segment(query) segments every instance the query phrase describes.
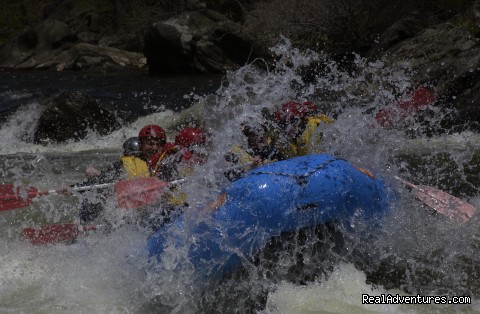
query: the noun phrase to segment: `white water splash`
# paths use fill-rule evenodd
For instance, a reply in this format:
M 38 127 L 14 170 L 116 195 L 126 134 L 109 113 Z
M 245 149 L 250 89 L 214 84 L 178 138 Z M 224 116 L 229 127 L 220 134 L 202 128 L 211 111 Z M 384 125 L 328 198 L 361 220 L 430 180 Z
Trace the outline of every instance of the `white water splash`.
M 0 312 L 39 311 L 66 313 L 98 312 L 131 313 L 165 311 L 198 313 L 200 306 L 197 302 L 204 295 L 214 305 L 232 299 L 241 303 L 254 302 L 268 292 L 266 307 L 256 310 L 268 313 L 317 312 L 413 312 L 461 310 L 474 313 L 480 307 L 438 307 L 361 306 L 361 293 L 379 294 L 388 291 L 366 283 L 366 275 L 349 264 L 338 264 L 328 278 L 320 276 L 316 281 L 301 285 L 277 282 L 267 269 L 250 267 L 251 274 L 244 282 L 232 280 L 227 290 L 202 291 L 203 285 L 196 285 L 191 271 L 177 273 L 178 269 L 189 270 L 183 251 L 174 251 L 165 256 L 163 273 L 142 273 L 139 269 L 146 265 L 141 251 L 145 244 L 145 235 L 126 231 L 110 235 L 92 234 L 73 245 L 33 247 L 23 243 L 16 229 L 38 223 L 45 223 L 75 216 L 75 205 L 67 206 L 57 198 L 40 207 L 41 217 L 20 211 L 13 213 L 0 213 L 0 224 L 4 231 L 0 243 L 3 253 L 0 258 L 5 270 L 0 277 Z M 204 96 L 194 95 L 184 96 L 197 100 L 201 125 L 211 133 L 211 156 L 208 163 L 200 168 L 185 185 L 189 202 L 195 209 L 214 197 L 226 180 L 220 171 L 226 167 L 224 156 L 235 144 L 246 144 L 239 127 L 243 121 L 261 122 L 264 107 L 274 112 L 283 102 L 309 100 L 318 105 L 326 114 L 334 117 L 336 122 L 323 128 L 324 140 L 318 150 L 341 157 L 381 174 L 392 175 L 402 170 L 405 174 L 415 174 L 406 161 L 396 162 L 397 154 L 424 152 L 444 152 L 458 164 L 471 160 L 478 146 L 478 137 L 472 134 L 409 139 L 402 130 L 387 130 L 375 126 L 374 114 L 380 109 L 392 107 L 396 98 L 411 87 L 409 72 L 403 69 L 392 69 L 380 62 L 370 62 L 355 55 L 353 66 L 347 68 L 324 55 L 295 49 L 285 37 L 272 51 L 277 55 L 277 63 L 260 68 L 252 64 L 226 74 L 224 85 L 213 95 Z M 33 157 L 21 159 L 19 164 L 10 163 L 15 171 L 6 173 L 17 180 L 27 179 L 51 187 L 83 178 L 83 170 L 88 163 L 99 163 L 122 153 L 119 148 L 125 139 L 135 134 L 143 125 L 153 123 L 165 126 L 169 131 L 169 140 L 173 140 L 175 125 L 184 118 L 181 113 L 162 112 L 144 117 L 103 138 L 91 131 L 85 140 L 61 145 L 35 146 L 28 143 L 39 115 L 38 108 L 34 105 L 24 112 L 26 118 L 16 114 L 0 129 L 0 155 L 22 154 Z M 475 283 L 469 282 L 461 267 L 477 260 L 475 224 L 465 228 L 452 225 L 427 211 L 404 190 L 383 232 L 383 238 L 375 244 L 379 251 L 379 259 L 394 256 L 405 259 L 413 265 L 408 270 L 430 270 L 449 275 L 456 288 L 465 282 L 465 290 L 475 291 Z M 408 288 L 429 291 L 450 286 L 439 280 L 421 286 L 415 274 L 406 272 L 411 277 Z M 443 266 L 435 263 L 436 254 L 442 256 L 442 249 L 450 252 Z M 289 259 L 279 261 L 281 267 L 293 266 Z M 38 166 L 23 169 L 27 161 Z M 49 156 L 61 158 L 52 162 Z M 234 310 L 243 306 L 232 304 Z M 433 170 L 443 171 L 442 166 Z

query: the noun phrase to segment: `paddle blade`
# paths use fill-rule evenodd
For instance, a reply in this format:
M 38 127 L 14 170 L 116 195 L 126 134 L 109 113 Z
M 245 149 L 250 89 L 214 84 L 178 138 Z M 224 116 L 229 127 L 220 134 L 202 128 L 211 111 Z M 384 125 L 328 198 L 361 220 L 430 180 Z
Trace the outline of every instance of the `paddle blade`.
M 432 187 L 420 185 L 421 186 L 415 186 L 411 189 L 415 194 L 416 198 L 439 213 L 459 222 L 465 223 L 472 218 L 475 212 L 475 207 L 447 193 Z
M 40 192 L 34 187 L 25 187 L 15 186 L 11 184 L 0 184 L 0 211 L 11 210 L 28 206 L 32 204 L 32 199 L 44 193 Z
M 75 239 L 82 232 L 90 230 L 95 230 L 97 226 L 80 226 L 74 223 L 68 223 L 64 224 L 56 224 L 46 225 L 36 228 L 29 227 L 23 229 L 23 234 L 25 238 L 35 245 L 50 244 L 68 241 Z
M 134 209 L 156 202 L 163 194 L 166 188 L 169 184 L 161 181 L 154 177 L 150 177 L 146 178 L 142 178 L 120 181 L 115 186 L 117 201 L 119 207 L 129 209 Z

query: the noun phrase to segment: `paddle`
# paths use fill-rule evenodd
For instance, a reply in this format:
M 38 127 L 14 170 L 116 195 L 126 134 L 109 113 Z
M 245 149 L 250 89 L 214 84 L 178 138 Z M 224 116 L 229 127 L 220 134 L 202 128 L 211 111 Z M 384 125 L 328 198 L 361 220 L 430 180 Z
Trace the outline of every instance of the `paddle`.
M 163 182 L 154 177 L 149 177 L 145 178 L 137 178 L 129 180 L 124 180 L 114 183 L 108 183 L 70 188 L 69 191 L 83 191 L 108 187 L 114 185 L 118 204 L 120 208 L 132 209 L 140 207 L 151 203 L 159 198 L 163 193 L 166 187 L 183 182 L 184 179 L 168 182 Z M 45 191 L 40 191 L 34 187 L 26 187 L 16 186 L 12 184 L 0 184 L 0 211 L 4 211 L 16 209 L 31 205 L 34 198 L 47 195 L 56 194 L 62 194 L 64 189 L 57 189 Z M 248 163 L 227 168 L 227 171 L 248 167 L 254 163 Z
M 186 179 L 181 179 L 168 182 L 161 181 L 154 177 L 149 177 L 147 178 L 137 178 L 129 180 L 120 181 L 115 184 L 115 189 L 118 207 L 128 209 L 135 209 L 152 203 L 158 200 L 160 196 L 165 192 L 165 188 L 178 184 L 183 183 Z M 230 171 L 248 167 L 253 165 L 253 162 L 238 165 L 227 168 L 226 171 Z
M 36 228 L 31 227 L 23 229 L 23 234 L 24 238 L 28 239 L 32 244 L 36 245 L 49 244 L 68 241 L 72 240 L 78 237 L 79 234 L 92 230 L 97 230 L 99 227 L 94 225 L 84 226 L 74 223 L 66 223 L 64 224 L 58 224 L 44 225 L 40 227 Z
M 123 180 L 116 183 L 109 183 L 70 188 L 69 191 L 82 191 L 103 188 L 115 185 L 115 190 L 118 203 L 120 207 L 128 209 L 137 208 L 152 202 L 162 195 L 164 188 L 173 184 L 180 183 L 181 180 L 165 183 L 153 177 L 147 178 L 139 178 L 128 180 Z M 34 198 L 47 195 L 56 194 L 61 194 L 60 189 L 44 191 L 40 191 L 34 187 L 25 187 L 15 186 L 11 184 L 4 184 L 0 186 L 0 211 L 11 210 L 31 205 Z
M 419 185 L 415 185 L 396 176 L 394 177 L 404 183 L 406 187 L 414 193 L 416 198 L 437 212 L 449 218 L 462 223 L 468 222 L 473 216 L 476 210 L 474 206 L 463 201 L 445 192 L 429 186 Z
M 115 186 L 118 206 L 127 209 L 134 209 L 154 202 L 162 195 L 165 188 L 183 182 L 184 179 L 177 180 L 170 182 L 163 182 L 153 177 L 141 178 L 119 181 Z M 76 238 L 81 233 L 92 230 L 96 230 L 98 226 L 84 226 L 73 223 L 67 223 L 63 224 L 58 224 L 44 225 L 36 228 L 30 227 L 23 229 L 23 234 L 25 238 L 35 245 L 50 244 L 72 240 Z
M 135 209 L 152 203 L 158 200 L 160 196 L 164 193 L 166 187 L 181 183 L 184 179 L 177 180 L 170 182 L 164 182 L 154 177 L 150 177 L 146 178 L 138 178 L 129 180 L 119 181 L 115 186 L 116 197 L 118 206 L 127 209 Z
M 157 200 L 163 193 L 166 187 L 181 183 L 186 179 L 181 179 L 170 182 L 163 182 L 154 177 L 147 178 L 139 178 L 120 181 L 115 184 L 115 188 L 118 206 L 127 209 L 132 209 L 147 205 Z M 45 225 L 38 228 L 24 228 L 23 233 L 24 237 L 29 240 L 32 244 L 45 244 L 61 242 L 74 239 L 82 232 L 89 230 L 97 230 L 96 226 L 80 226 L 74 223 L 61 224 Z M 233 170 L 247 167 L 253 165 L 253 163 L 246 163 L 248 164 L 239 165 L 228 168 L 227 170 Z
M 63 189 L 50 190 L 46 191 L 40 191 L 34 187 L 26 187 L 16 186 L 12 184 L 0 184 L 0 211 L 4 211 L 11 210 L 24 207 L 31 205 L 34 198 L 41 196 L 49 195 L 54 194 L 62 194 Z M 101 184 L 71 188 L 70 191 L 82 191 L 89 190 L 97 188 L 104 188 L 112 185 L 115 183 L 104 183 L 106 184 Z

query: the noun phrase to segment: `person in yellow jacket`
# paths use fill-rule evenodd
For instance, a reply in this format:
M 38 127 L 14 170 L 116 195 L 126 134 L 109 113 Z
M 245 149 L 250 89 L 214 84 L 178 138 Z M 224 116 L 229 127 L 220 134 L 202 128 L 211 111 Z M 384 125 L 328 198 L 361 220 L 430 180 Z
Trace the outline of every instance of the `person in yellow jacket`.
M 242 165 L 246 167 L 233 169 L 225 172 L 227 178 L 232 181 L 236 179 L 252 168 L 270 162 L 278 160 L 278 152 L 274 145 L 273 136 L 264 125 L 253 126 L 247 123 L 242 123 L 241 125 L 242 133 L 246 136 L 247 142 L 246 146 L 237 145 L 225 155 L 225 159 L 233 166 Z
M 318 129 L 319 125 L 332 123 L 334 120 L 323 114 L 319 114 L 317 106 L 307 101 L 301 103 L 292 101 L 282 105 L 280 109 L 274 113 L 274 120 L 277 126 L 277 132 L 274 140 L 278 153 L 280 159 L 287 159 L 295 157 L 319 152 L 320 144 L 322 140 L 322 132 Z
M 252 126 L 246 123 L 242 124 L 242 131 L 247 139 L 247 147 L 236 146 L 227 154 L 225 158 L 234 165 L 242 164 L 251 166 L 244 169 L 239 169 L 225 173 L 231 181 L 242 175 L 244 171 L 252 167 L 274 161 L 282 160 L 300 156 L 319 152 L 322 138 L 322 133 L 319 127 L 322 124 L 328 124 L 333 122 L 334 120 L 323 114 L 319 114 L 317 106 L 307 101 L 301 103 L 292 101 L 284 104 L 272 115 L 264 114 L 266 121 L 262 124 L 256 126 Z
M 123 147 L 124 148 L 123 155 L 120 159 L 121 163 L 126 174 L 127 179 L 142 177 L 149 177 L 150 175 L 147 163 L 141 158 L 142 154 L 141 152 L 139 138 L 137 137 L 131 137 L 124 142 Z
M 190 176 L 193 174 L 195 166 L 207 163 L 208 155 L 206 144 L 207 144 L 207 133 L 203 130 L 197 127 L 187 127 L 182 129 L 181 129 L 175 137 L 175 142 L 170 145 L 161 152 L 156 155 L 160 157 L 160 161 L 156 161 L 154 156 L 152 159 L 154 164 L 161 167 L 165 161 L 166 164 L 174 163 L 176 167 L 176 172 L 179 178 L 185 178 Z M 183 207 L 188 206 L 185 193 L 176 186 L 171 188 L 169 192 L 164 195 L 165 204 L 175 207 Z
M 123 155 L 120 159 L 123 165 L 126 169 L 127 173 L 135 172 L 136 164 L 135 160 L 139 158 L 136 157 L 140 157 L 141 153 L 139 141 L 138 137 L 129 137 L 123 144 Z M 100 177 L 101 171 L 92 166 L 86 168 L 85 172 L 88 178 Z
M 174 163 L 163 163 L 161 169 L 151 163 L 151 159 L 165 147 L 166 143 L 166 135 L 164 130 L 158 125 L 147 125 L 140 130 L 138 136 L 138 151 L 133 150 L 129 153 L 124 155 L 117 161 L 104 170 L 99 172 L 96 176 L 90 178 L 76 185 L 77 186 L 100 184 L 114 182 L 118 180 L 148 177 L 155 175 L 164 181 L 173 181 L 176 177 L 176 169 Z M 81 223 L 89 223 L 98 217 L 104 206 L 106 191 L 97 191 L 95 198 L 84 198 L 81 205 L 79 216 Z M 129 139 L 132 145 L 135 146 L 133 139 Z M 124 152 L 126 143 L 124 143 Z

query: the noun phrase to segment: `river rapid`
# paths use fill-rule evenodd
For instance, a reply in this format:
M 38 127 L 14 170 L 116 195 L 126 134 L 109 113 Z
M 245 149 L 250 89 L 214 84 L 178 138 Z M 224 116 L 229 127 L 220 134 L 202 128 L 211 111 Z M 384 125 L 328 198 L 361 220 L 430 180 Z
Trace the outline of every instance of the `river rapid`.
M 373 117 L 377 110 L 394 106 L 395 99 L 412 87 L 408 70 L 392 69 L 380 62 L 369 63 L 357 56 L 354 70 L 344 68 L 327 57 L 292 47 L 286 38 L 271 50 L 278 58 L 274 68 L 248 65 L 222 76 L 202 76 L 151 78 L 141 75 L 26 72 L 0 74 L 2 123 L 0 127 L 0 159 L 1 183 L 34 186 L 41 190 L 64 187 L 84 179 L 87 166 L 104 167 L 121 155 L 121 145 L 126 138 L 134 136 L 143 125 L 153 123 L 167 127 L 169 140 L 173 140 L 176 124 L 194 110 L 210 134 L 210 158 L 184 185 L 191 211 L 213 199 L 228 182 L 219 169 L 227 167 L 223 156 L 232 147 L 245 141 L 239 130 L 243 121 L 260 122 L 265 108 L 271 110 L 289 100 L 310 100 L 335 119 L 334 123 L 322 126 L 323 143 L 311 153 L 323 152 L 343 158 L 384 178 L 397 197 L 378 234 L 372 235 L 370 243 L 364 243 L 340 230 L 341 244 L 333 237 L 324 241 L 326 247 L 320 251 L 309 250 L 310 241 L 293 241 L 291 250 L 274 263 L 247 264 L 244 270 L 211 286 L 196 281 L 196 276 L 182 257 L 183 251 L 174 252 L 161 271 L 155 271 L 145 253 L 148 231 L 134 224 L 128 224 L 109 234 L 91 232 L 70 243 L 34 246 L 22 237 L 22 228 L 75 221 L 80 197 L 59 195 L 41 196 L 30 206 L 0 213 L 0 313 L 251 313 L 449 313 L 453 312 L 474 313 L 480 311 L 480 243 L 479 222 L 474 218 L 464 226 L 424 207 L 393 176 L 399 176 L 413 182 L 439 188 L 478 207 L 480 136 L 469 132 L 454 133 L 447 130 L 431 137 L 422 123 L 412 119 L 408 127 L 415 135 L 402 129 L 380 128 Z M 84 141 L 43 146 L 32 144 L 31 139 L 41 112 L 38 99 L 64 90 L 85 92 L 115 110 L 130 111 L 134 117 L 119 129 L 105 137 L 91 131 Z M 364 294 L 372 296 L 388 295 L 470 296 L 471 304 L 361 304 Z M 430 124 L 438 125 L 449 113 L 431 107 Z M 132 215 L 111 205 L 106 209 L 114 219 L 121 220 Z M 297 253 L 316 263 L 314 268 L 308 265 L 298 266 Z M 304 67 L 315 63 L 323 65 L 304 79 Z M 291 268 L 298 268 L 298 281 L 284 274 Z M 319 268 L 317 276 L 304 276 Z

